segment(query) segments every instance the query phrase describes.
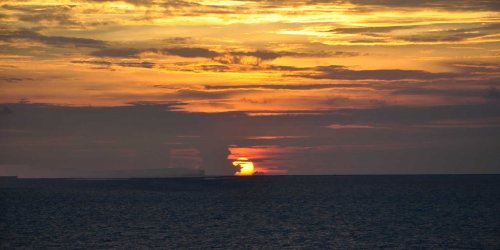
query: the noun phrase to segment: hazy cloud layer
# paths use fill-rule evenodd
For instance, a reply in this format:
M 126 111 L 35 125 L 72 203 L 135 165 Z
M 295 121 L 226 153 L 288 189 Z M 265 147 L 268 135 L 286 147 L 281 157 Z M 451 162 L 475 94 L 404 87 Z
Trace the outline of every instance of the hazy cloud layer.
M 119 107 L 67 107 L 38 104 L 3 104 L 0 133 L 4 139 L 0 144 L 2 172 L 13 173 L 17 171 L 6 166 L 23 166 L 23 175 L 61 176 L 74 169 L 76 173 L 93 173 L 97 170 L 129 170 L 145 168 L 164 168 L 169 166 L 170 150 L 195 147 L 200 153 L 200 167 L 211 174 L 231 174 L 233 170 L 226 160 L 229 145 L 250 152 L 259 148 L 268 148 L 268 155 L 264 157 L 254 155 L 256 165 L 271 167 L 295 173 L 419 173 L 427 171 L 434 173 L 469 173 L 498 172 L 500 158 L 494 153 L 499 146 L 500 114 L 500 104 L 430 107 L 426 108 L 406 107 L 384 107 L 373 109 L 351 109 L 305 114 L 285 114 L 269 116 L 251 116 L 238 112 L 214 114 L 178 112 L 173 110 L 176 104 L 141 104 Z M 282 158 L 291 164 L 276 164 Z

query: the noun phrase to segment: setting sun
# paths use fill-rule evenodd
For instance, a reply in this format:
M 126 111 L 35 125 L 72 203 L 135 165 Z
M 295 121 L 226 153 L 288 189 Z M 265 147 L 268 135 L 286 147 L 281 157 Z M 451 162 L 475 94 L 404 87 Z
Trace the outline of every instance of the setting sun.
M 241 167 L 240 171 L 235 173 L 235 175 L 241 176 L 252 175 L 254 174 L 254 166 L 252 161 L 251 161 L 247 158 L 243 157 L 239 157 L 236 161 L 233 161 L 233 165 L 235 166 L 239 166 Z

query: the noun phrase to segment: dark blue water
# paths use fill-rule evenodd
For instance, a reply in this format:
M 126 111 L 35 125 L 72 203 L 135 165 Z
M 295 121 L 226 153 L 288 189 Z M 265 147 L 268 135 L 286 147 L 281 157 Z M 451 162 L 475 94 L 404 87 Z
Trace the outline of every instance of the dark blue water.
M 206 248 L 210 247 L 229 248 L 271 248 L 415 248 L 500 249 L 500 175 L 482 176 L 456 176 L 275 176 L 235 177 L 212 179 L 197 178 L 183 179 L 91 180 L 33 180 L 3 181 L 0 185 L 0 249 L 48 248 Z

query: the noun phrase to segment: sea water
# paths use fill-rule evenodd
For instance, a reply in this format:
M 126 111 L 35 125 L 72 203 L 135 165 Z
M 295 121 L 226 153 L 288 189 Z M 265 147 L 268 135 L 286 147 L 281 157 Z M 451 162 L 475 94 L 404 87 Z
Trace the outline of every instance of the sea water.
M 406 248 L 500 249 L 500 175 L 436 175 L 432 176 L 275 176 L 101 180 L 51 179 L 21 179 L 0 182 L 0 249 L 25 249 L 68 248 L 72 249 L 117 248 L 201 249 L 210 248 L 236 249 L 243 248 L 269 249 L 300 248 L 319 249 Z

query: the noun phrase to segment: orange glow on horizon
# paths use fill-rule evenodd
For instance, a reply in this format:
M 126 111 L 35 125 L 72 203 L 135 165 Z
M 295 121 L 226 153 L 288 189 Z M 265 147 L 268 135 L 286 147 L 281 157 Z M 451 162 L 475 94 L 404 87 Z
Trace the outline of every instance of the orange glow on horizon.
M 252 161 L 251 161 L 247 158 L 243 157 L 239 157 L 237 160 L 232 163 L 235 166 L 239 166 L 241 167 L 240 171 L 236 172 L 235 175 L 240 176 L 246 176 L 253 175 L 255 171 L 254 170 L 254 165 Z
M 286 152 L 291 152 L 294 150 L 290 147 L 280 148 L 274 146 L 256 147 L 237 147 L 233 145 L 229 147 L 231 153 L 228 157 L 228 160 L 233 162 L 233 165 L 236 166 L 234 163 L 239 161 L 252 162 L 253 168 L 253 174 L 264 175 L 280 175 L 287 174 L 289 170 L 280 168 L 279 166 L 289 166 L 290 163 L 279 159 L 274 158 L 281 158 L 281 155 Z M 254 138 L 278 138 L 282 136 L 265 136 L 263 137 L 251 137 Z M 259 162 L 256 166 L 253 162 Z M 236 173 L 236 175 L 241 175 L 240 173 Z M 247 159 L 251 157 L 251 161 Z

